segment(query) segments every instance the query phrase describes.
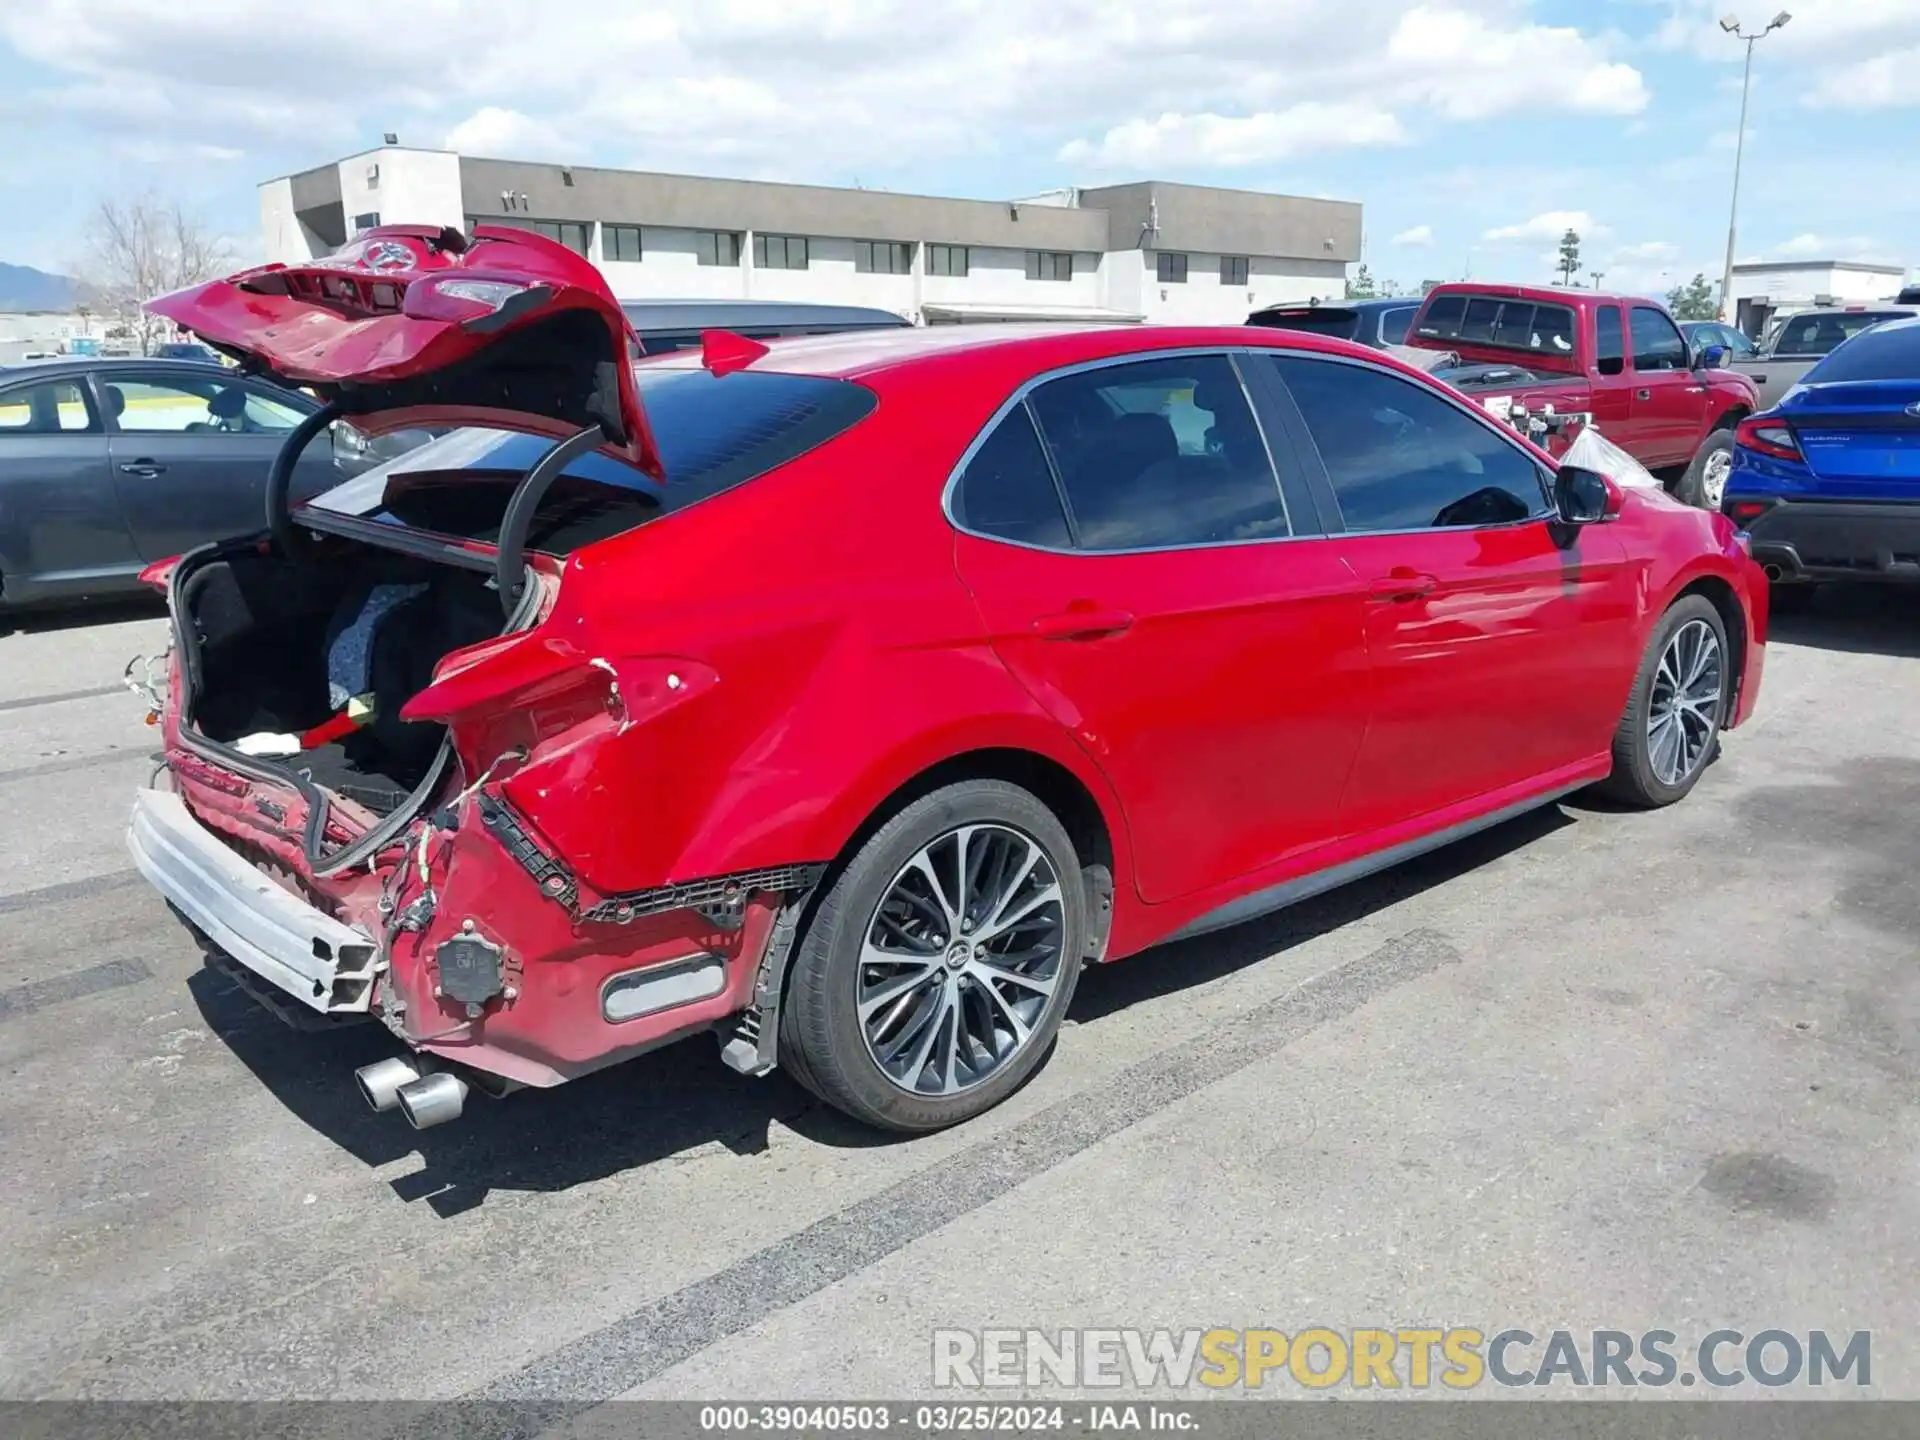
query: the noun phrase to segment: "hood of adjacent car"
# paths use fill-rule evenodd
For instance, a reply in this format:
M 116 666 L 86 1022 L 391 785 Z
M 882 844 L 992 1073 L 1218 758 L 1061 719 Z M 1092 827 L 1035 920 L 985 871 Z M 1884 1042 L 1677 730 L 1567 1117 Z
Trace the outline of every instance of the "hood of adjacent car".
M 267 265 L 158 297 L 145 306 L 247 365 L 339 405 L 358 429 L 373 435 L 413 427 L 487 426 L 563 438 L 595 424 L 607 435 L 606 451 L 657 477 L 661 466 L 629 363 L 631 328 L 597 268 L 577 253 L 530 231 L 480 224 L 472 233 L 418 226 L 386 226 L 364 231 L 334 255 L 298 266 Z

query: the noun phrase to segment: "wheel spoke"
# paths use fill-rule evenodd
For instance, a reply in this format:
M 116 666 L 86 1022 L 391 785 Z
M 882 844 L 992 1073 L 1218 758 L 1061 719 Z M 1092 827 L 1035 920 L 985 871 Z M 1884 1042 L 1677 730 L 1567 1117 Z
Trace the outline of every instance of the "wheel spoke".
M 1038 841 L 1008 825 L 984 822 L 955 827 L 929 842 L 903 863 L 875 908 L 855 966 L 854 1011 L 871 1059 L 894 1085 L 923 1096 L 960 1094 L 983 1082 L 1035 1040 L 1058 997 L 1066 942 L 1064 896 L 1053 859 Z

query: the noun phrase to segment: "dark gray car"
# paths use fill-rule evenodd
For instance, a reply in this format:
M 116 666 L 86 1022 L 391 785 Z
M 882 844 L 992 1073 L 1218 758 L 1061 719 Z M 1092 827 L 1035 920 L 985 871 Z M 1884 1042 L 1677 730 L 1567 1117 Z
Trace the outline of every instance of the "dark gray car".
M 131 592 L 143 567 L 206 542 L 264 528 L 264 480 L 286 434 L 319 406 L 311 397 L 250 378 L 217 364 L 165 360 L 75 358 L 0 368 L 0 606 Z M 361 454 L 345 450 L 337 463 L 327 444 L 310 445 L 294 476 L 295 493 L 310 495 L 335 483 L 367 463 Z

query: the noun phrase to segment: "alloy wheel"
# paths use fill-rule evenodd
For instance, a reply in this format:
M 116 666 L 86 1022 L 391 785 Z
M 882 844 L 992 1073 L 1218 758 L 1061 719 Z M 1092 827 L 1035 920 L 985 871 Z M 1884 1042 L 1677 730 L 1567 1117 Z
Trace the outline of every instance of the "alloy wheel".
M 870 1056 L 893 1084 L 915 1095 L 949 1096 L 969 1090 L 996 1074 L 1028 1045 L 1062 977 L 1066 923 L 1061 883 L 1047 855 L 1033 838 L 1006 825 L 976 824 L 950 831 L 921 848 L 894 875 L 864 930 L 856 981 L 858 1021 Z
M 1692 619 L 1675 631 L 1663 651 L 1655 673 L 1647 723 L 1648 757 L 1655 775 L 1664 785 L 1679 786 L 1703 763 L 1718 727 L 1723 685 L 1723 649 L 1721 639 L 1704 619 Z
M 1703 467 L 1701 478 L 1702 498 L 1705 508 L 1717 512 L 1721 508 L 1731 468 L 1732 456 L 1730 451 L 1720 450 L 1709 455 Z

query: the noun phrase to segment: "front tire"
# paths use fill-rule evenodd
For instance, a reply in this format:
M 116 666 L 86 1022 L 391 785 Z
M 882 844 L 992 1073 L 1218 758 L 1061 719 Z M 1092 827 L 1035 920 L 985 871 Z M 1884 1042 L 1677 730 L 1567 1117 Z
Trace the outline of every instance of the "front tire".
M 1685 798 L 1715 755 L 1732 687 L 1731 651 L 1719 611 L 1701 595 L 1683 597 L 1668 610 L 1654 630 L 1613 743 L 1613 771 L 1601 787 L 1617 799 L 1641 808 L 1659 808 Z
M 859 848 L 822 899 L 797 950 L 781 1013 L 780 1062 L 822 1100 L 869 1125 L 913 1134 L 945 1128 L 984 1113 L 1016 1090 L 1044 1063 L 1070 1002 L 1085 949 L 1086 905 L 1079 859 L 1059 819 L 1030 792 L 1002 781 L 974 780 L 943 787 L 904 807 Z
M 1734 449 L 1734 431 L 1730 428 L 1721 428 L 1710 433 L 1684 473 L 1676 489 L 1677 498 L 1696 508 L 1718 512 L 1723 502 Z

